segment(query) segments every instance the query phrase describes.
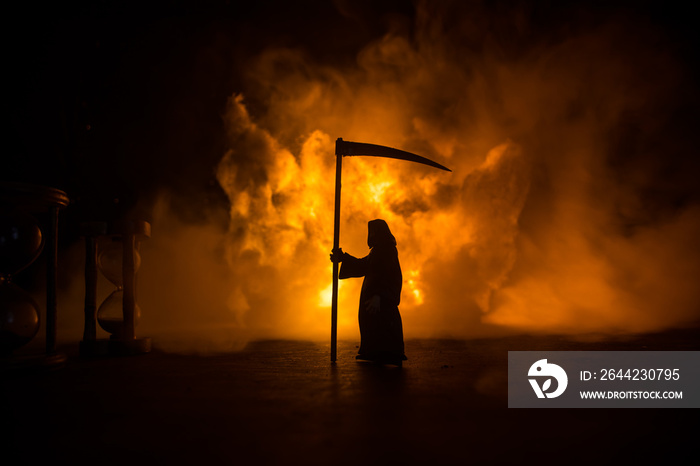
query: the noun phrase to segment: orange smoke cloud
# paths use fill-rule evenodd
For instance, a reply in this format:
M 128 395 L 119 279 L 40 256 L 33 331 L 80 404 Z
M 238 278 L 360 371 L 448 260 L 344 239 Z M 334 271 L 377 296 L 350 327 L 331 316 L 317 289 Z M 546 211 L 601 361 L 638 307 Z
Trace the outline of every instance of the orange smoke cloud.
M 218 177 L 231 202 L 231 225 L 227 242 L 227 259 L 233 272 L 231 307 L 245 325 L 271 335 L 323 337 L 328 333 L 334 166 L 333 142 L 336 137 L 397 147 L 435 159 L 453 169 L 450 175 L 405 162 L 357 157 L 344 164 L 340 246 L 356 256 L 366 253 L 366 221 L 384 217 L 397 238 L 405 282 L 401 308 L 407 337 L 482 334 L 486 323 L 537 331 L 592 332 L 633 332 L 688 323 L 698 317 L 698 292 L 691 282 L 698 276 L 697 248 L 692 244 L 700 226 L 696 208 L 680 208 L 668 213 L 645 211 L 642 197 L 656 182 L 650 161 L 661 154 L 646 154 L 640 165 L 611 142 L 626 124 L 643 128 L 650 124 L 645 115 L 674 98 L 671 90 L 684 79 L 671 57 L 646 53 L 625 37 L 631 33 L 644 44 L 645 28 L 602 26 L 550 45 L 540 43 L 513 57 L 488 40 L 475 49 L 474 39 L 446 29 L 447 13 L 420 8 L 413 37 L 391 33 L 364 48 L 353 64 L 333 67 L 315 62 L 296 49 L 268 49 L 252 64 L 246 94 L 231 97 L 226 115 L 230 149 L 219 164 Z M 357 335 L 355 316 L 360 283 L 340 282 L 340 337 Z M 257 110 L 252 116 L 246 107 L 248 96 Z

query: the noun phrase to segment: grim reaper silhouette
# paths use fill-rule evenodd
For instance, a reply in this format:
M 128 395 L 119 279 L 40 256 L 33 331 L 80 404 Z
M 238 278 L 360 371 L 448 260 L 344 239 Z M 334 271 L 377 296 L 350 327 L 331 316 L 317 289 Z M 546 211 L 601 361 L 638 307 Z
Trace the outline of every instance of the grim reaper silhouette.
M 332 256 L 333 260 L 342 262 L 338 278 L 364 277 L 360 297 L 358 317 L 361 336 L 360 348 L 356 359 L 399 365 L 405 360 L 402 322 L 399 310 L 400 297 L 402 285 L 402 275 L 399 261 L 396 241 L 385 221 L 380 219 L 369 221 L 367 243 L 371 253 L 362 258 L 357 258 L 345 253 L 340 249 Z
M 336 167 L 334 233 L 333 251 L 331 257 L 333 264 L 332 308 L 331 325 L 331 362 L 337 361 L 337 313 L 338 279 L 353 276 L 364 276 L 360 307 L 360 326 L 363 340 L 358 357 L 385 359 L 389 362 L 399 364 L 405 357 L 403 353 L 403 334 L 401 320 L 398 310 L 401 287 L 401 273 L 396 250 L 396 242 L 387 225 L 383 220 L 375 220 L 369 223 L 368 244 L 371 249 L 370 254 L 361 260 L 343 253 L 339 247 L 340 225 L 340 208 L 342 161 L 342 156 L 373 156 L 400 159 L 424 164 L 447 171 L 451 170 L 431 160 L 412 153 L 380 145 L 344 141 L 339 137 L 336 142 Z M 380 313 L 391 325 L 378 324 Z M 339 277 L 339 262 L 344 262 L 344 275 Z M 379 277 L 384 272 L 388 273 L 386 277 Z

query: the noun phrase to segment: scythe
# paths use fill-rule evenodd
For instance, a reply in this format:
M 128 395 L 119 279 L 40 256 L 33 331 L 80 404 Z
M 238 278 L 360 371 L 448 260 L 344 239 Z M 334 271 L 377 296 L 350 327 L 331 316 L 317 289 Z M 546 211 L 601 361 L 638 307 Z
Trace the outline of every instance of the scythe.
M 336 158 L 335 201 L 333 251 L 339 249 L 340 221 L 341 180 L 342 166 L 342 156 L 372 156 L 399 159 L 423 164 L 447 171 L 451 170 L 438 163 L 421 156 L 401 150 L 374 144 L 352 142 L 337 138 L 336 143 L 336 148 L 335 152 Z M 333 261 L 333 274 L 331 316 L 331 362 L 334 363 L 337 359 L 337 317 L 339 264 Z

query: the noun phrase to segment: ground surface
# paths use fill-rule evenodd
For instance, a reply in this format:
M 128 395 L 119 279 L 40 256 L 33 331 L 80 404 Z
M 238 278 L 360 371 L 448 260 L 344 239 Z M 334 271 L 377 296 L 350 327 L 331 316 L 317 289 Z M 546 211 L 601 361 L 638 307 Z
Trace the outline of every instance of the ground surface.
M 69 361 L 57 370 L 2 374 L 2 451 L 7 464 L 35 464 L 54 457 L 64 464 L 503 464 L 515 463 L 566 464 L 627 464 L 665 459 L 690 450 L 697 435 L 697 409 L 532 409 L 507 409 L 507 350 L 699 350 L 700 340 L 698 331 L 676 331 L 603 342 L 578 342 L 558 337 L 510 337 L 467 341 L 413 340 L 405 342 L 408 360 L 402 369 L 355 362 L 355 342 L 340 342 L 338 363 L 330 365 L 328 344 L 292 341 L 257 341 L 238 352 L 206 356 L 168 354 L 158 350 L 143 356 L 88 360 L 77 357 L 77 345 L 65 348 Z

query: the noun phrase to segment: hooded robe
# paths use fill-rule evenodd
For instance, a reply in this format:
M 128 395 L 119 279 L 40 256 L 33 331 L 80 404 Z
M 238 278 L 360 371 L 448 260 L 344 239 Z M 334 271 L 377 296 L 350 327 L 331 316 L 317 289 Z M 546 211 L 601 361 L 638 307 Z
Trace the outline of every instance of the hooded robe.
M 395 239 L 384 220 L 377 219 L 368 222 L 368 245 L 371 253 L 362 258 L 355 258 L 345 252 L 338 278 L 364 277 L 361 291 L 358 317 L 361 337 L 361 343 L 358 358 L 398 364 L 405 359 L 401 316 L 398 309 L 402 285 L 402 276 Z M 380 310 L 373 313 L 368 308 L 368 304 L 374 296 L 379 296 Z

